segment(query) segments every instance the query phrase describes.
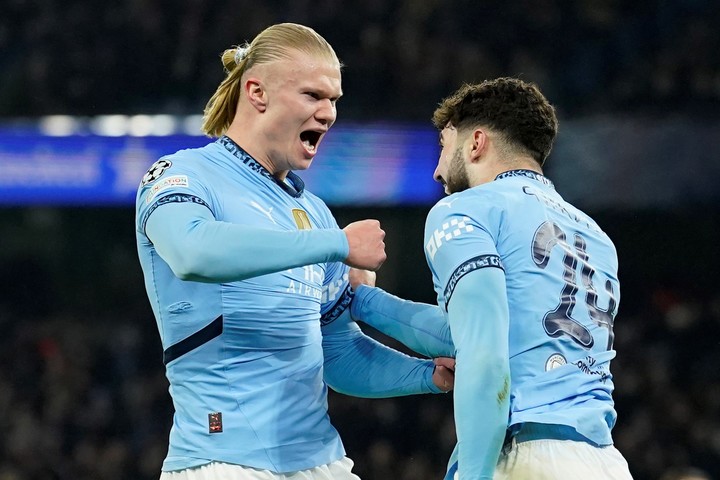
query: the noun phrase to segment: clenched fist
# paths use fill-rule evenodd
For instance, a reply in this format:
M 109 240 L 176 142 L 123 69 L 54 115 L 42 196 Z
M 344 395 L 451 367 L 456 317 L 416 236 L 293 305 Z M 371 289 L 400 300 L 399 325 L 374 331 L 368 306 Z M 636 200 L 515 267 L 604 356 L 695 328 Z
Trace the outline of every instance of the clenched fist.
M 352 267 L 374 271 L 380 268 L 380 267 L 387 258 L 384 241 L 385 233 L 380 227 L 380 222 L 376 220 L 361 220 L 347 225 L 343 230 L 347 237 L 349 245 L 349 253 L 344 263 Z

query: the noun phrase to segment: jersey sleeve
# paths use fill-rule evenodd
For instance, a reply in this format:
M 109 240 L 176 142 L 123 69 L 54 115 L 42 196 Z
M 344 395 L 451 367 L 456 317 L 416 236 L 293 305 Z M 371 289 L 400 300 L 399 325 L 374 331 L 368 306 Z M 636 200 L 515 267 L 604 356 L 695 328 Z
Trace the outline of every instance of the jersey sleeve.
M 322 342 L 324 358 L 324 378 L 327 384 L 336 391 L 344 394 L 368 398 L 383 398 L 424 393 L 443 393 L 433 382 L 432 377 L 435 368 L 432 361 L 412 357 L 386 346 L 364 334 L 356 323 L 350 320 L 350 310 L 346 308 L 336 321 L 324 326 L 322 330 L 323 338 Z
M 509 339 L 509 313 L 503 266 L 496 247 L 502 216 L 498 199 L 479 198 L 475 195 L 450 197 L 433 208 L 428 217 L 425 234 L 426 257 L 433 274 L 433 279 L 439 302 L 446 311 L 456 351 L 454 411 L 458 440 L 457 454 L 459 478 L 492 479 L 507 426 L 509 411 L 510 379 L 508 343 Z
M 139 189 L 137 201 L 137 226 L 139 234 L 145 237 L 179 279 L 210 283 L 237 281 L 304 265 L 343 260 L 347 257 L 349 247 L 344 233 L 339 227 L 296 231 L 280 230 L 237 224 L 219 220 L 216 211 L 219 206 L 209 180 L 203 183 L 203 174 L 190 168 L 173 165 L 172 157 L 159 160 L 148 170 Z
M 417 353 L 433 358 L 443 356 L 452 358 L 455 354 L 455 348 L 450 335 L 449 325 L 444 313 L 438 306 L 404 300 L 388 293 L 379 288 L 362 285 L 357 288 L 356 294 L 351 304 L 351 313 L 354 320 L 358 320 L 370 325 L 385 334 L 399 341 Z
M 216 202 L 211 190 L 207 188 L 200 172 L 188 166 L 186 161 L 177 154 L 169 156 L 162 157 L 151 166 L 143 177 L 138 190 L 136 201 L 136 226 L 139 232 L 146 234 L 145 230 L 148 220 L 154 211 L 164 205 L 172 203 L 185 203 L 199 205 L 207 209 L 212 216 L 216 218 Z
M 428 265 L 433 275 L 433 280 L 438 299 L 438 303 L 445 311 L 452 298 L 456 284 L 465 275 L 474 270 L 486 268 L 503 268 L 496 246 L 496 239 L 499 233 L 499 226 L 501 219 L 501 213 L 495 206 L 483 204 L 494 199 L 470 197 L 459 197 L 454 195 L 440 202 L 430 211 L 426 223 L 424 239 L 425 253 Z

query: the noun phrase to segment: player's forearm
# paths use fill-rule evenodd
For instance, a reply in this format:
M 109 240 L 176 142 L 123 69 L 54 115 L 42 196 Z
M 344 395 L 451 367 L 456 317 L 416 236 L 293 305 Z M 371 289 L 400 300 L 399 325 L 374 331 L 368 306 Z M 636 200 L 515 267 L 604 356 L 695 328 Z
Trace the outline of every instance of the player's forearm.
M 413 302 L 401 299 L 378 288 L 361 285 L 357 288 L 355 298 L 351 306 L 351 312 L 353 319 L 362 321 L 404 344 L 416 352 L 429 357 L 438 357 L 442 356 L 451 357 L 455 355 L 455 348 L 453 344 L 448 323 L 440 307 L 423 303 Z
M 434 366 L 432 361 L 414 358 L 392 349 L 363 334 L 357 325 L 351 322 L 342 322 L 338 319 L 339 324 L 344 324 L 347 328 L 337 329 L 332 333 L 325 333 L 323 339 L 323 348 L 325 357 L 324 368 L 324 377 L 329 386 L 340 393 L 367 398 L 382 398 L 425 393 L 441 393 L 432 380 Z
M 491 346 L 479 344 L 471 336 L 466 343 L 459 339 L 456 362 L 454 400 L 454 414 L 459 448 L 458 451 L 459 479 L 466 480 L 493 479 L 508 422 L 508 411 L 510 391 L 510 379 L 508 361 Z
M 150 217 L 146 226 L 146 233 L 160 255 L 180 279 L 207 282 L 235 281 L 309 264 L 343 260 L 347 255 L 347 240 L 342 230 L 322 229 L 295 231 L 274 230 L 216 221 L 204 206 L 185 204 L 180 205 L 168 204 L 157 209 Z
M 492 479 L 499 455 L 507 426 L 509 408 L 510 384 L 508 337 L 509 316 L 504 281 L 504 273 L 501 269 L 489 268 L 471 272 L 458 281 L 448 307 L 448 317 L 456 340 L 457 352 L 454 395 L 456 426 L 459 445 L 458 460 L 460 479 Z
M 493 361 L 486 358 L 467 358 L 472 355 L 464 355 L 459 350 L 456 365 L 454 399 L 454 415 L 459 446 L 458 459 L 460 480 L 492 479 L 503 443 L 508 421 L 507 397 L 509 397 L 509 378 L 501 361 Z M 483 369 L 465 368 L 471 363 L 483 363 Z

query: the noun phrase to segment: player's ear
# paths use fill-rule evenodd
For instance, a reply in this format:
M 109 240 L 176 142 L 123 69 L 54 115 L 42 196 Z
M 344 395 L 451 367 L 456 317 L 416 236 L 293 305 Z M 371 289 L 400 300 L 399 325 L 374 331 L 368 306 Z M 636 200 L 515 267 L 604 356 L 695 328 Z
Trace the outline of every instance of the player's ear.
M 488 148 L 489 139 L 486 130 L 479 128 L 477 128 L 472 131 L 471 138 L 471 142 L 469 159 L 471 163 L 475 163 L 479 161 Z
M 251 77 L 246 80 L 244 84 L 244 89 L 250 103 L 254 107 L 260 112 L 264 112 L 267 107 L 267 92 L 263 86 L 261 80 Z

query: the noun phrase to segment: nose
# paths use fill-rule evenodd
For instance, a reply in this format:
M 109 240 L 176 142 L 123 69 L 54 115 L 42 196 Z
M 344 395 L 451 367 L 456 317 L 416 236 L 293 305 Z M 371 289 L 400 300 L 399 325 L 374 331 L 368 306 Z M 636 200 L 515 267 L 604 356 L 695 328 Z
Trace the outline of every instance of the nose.
M 336 106 L 334 102 L 329 99 L 324 99 L 318 103 L 318 107 L 315 114 L 315 119 L 319 122 L 324 125 L 331 126 L 336 119 L 337 115 Z
M 442 177 L 440 173 L 439 172 L 439 164 L 434 171 L 433 176 L 434 180 L 439 183 L 443 183 Z

